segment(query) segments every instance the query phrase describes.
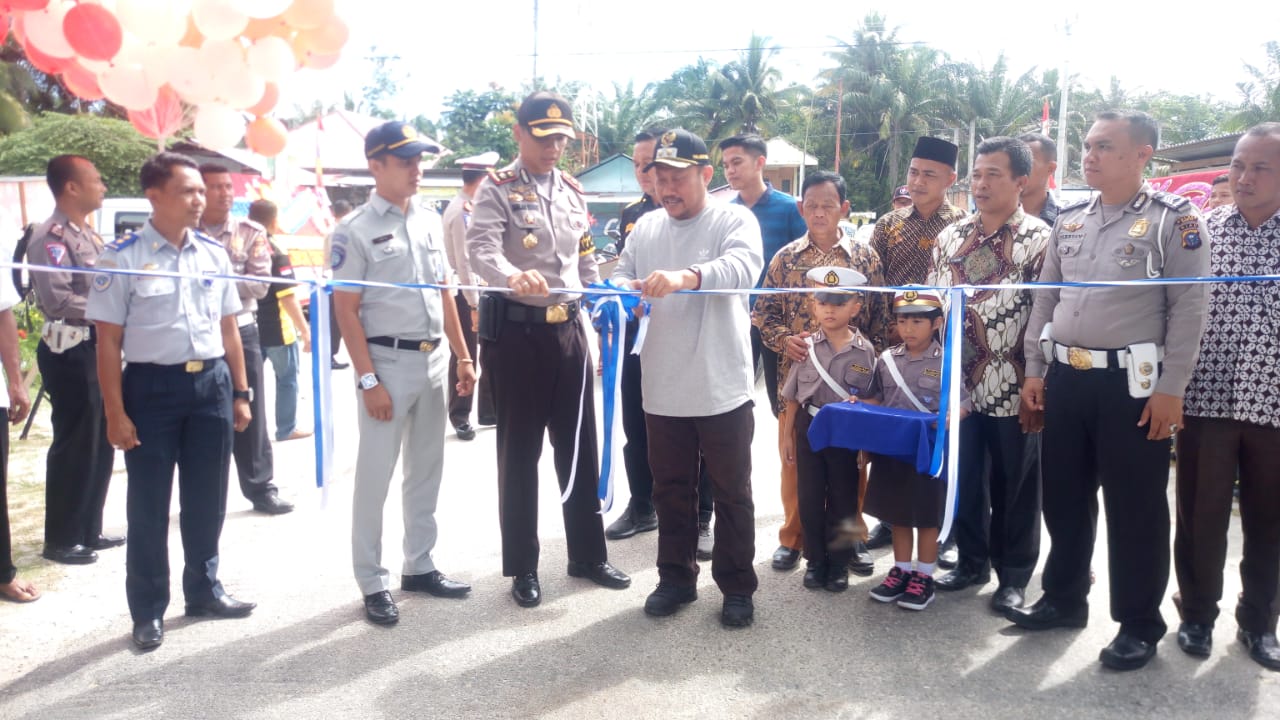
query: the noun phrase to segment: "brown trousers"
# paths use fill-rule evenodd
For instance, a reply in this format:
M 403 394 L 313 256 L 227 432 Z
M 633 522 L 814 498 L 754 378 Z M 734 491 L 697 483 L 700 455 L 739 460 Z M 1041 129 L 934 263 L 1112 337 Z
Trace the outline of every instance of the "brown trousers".
M 1182 601 L 1182 613 L 1184 621 L 1212 624 L 1218 615 L 1218 603 L 1223 593 L 1223 578 L 1234 483 L 1238 470 L 1240 483 L 1240 510 L 1244 541 L 1240 571 L 1243 590 L 1236 611 L 1237 627 L 1250 632 L 1275 633 L 1280 607 L 1280 429 L 1227 419 L 1186 416 L 1184 427 L 1177 433 L 1177 509 L 1174 564 Z
M 802 525 L 798 485 L 798 470 L 796 465 L 787 464 L 782 457 L 780 486 L 784 520 L 778 535 L 780 545 L 795 550 L 804 550 L 804 531 Z M 780 418 L 778 425 L 778 443 L 780 453 L 783 437 L 783 423 Z
M 700 569 L 697 565 L 699 454 L 705 464 L 715 495 L 714 545 L 711 564 L 713 577 L 723 594 L 752 595 L 759 584 L 754 568 L 755 540 L 754 506 L 751 488 L 751 443 L 754 431 L 753 403 L 749 401 L 732 411 L 709 417 L 676 417 L 645 414 L 649 443 L 649 461 L 653 476 L 653 500 L 659 521 L 658 564 L 660 582 L 683 587 L 694 586 Z

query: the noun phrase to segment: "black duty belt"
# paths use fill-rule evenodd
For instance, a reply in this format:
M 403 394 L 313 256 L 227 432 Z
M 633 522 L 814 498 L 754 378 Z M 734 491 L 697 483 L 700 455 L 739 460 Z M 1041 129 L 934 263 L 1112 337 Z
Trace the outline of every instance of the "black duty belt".
M 191 360 L 174 364 L 169 364 L 138 362 L 127 362 L 127 367 L 138 369 L 169 372 L 201 373 L 216 366 L 224 358 L 219 357 L 210 359 L 196 360 Z
M 440 338 L 430 339 L 408 339 L 385 336 L 366 337 L 367 343 L 386 347 L 394 349 L 428 353 L 434 351 L 441 343 Z
M 535 324 L 561 324 L 576 318 L 579 312 L 579 305 L 577 301 L 566 303 L 560 303 L 544 307 L 526 305 L 515 302 L 504 302 L 506 319 L 510 321 Z

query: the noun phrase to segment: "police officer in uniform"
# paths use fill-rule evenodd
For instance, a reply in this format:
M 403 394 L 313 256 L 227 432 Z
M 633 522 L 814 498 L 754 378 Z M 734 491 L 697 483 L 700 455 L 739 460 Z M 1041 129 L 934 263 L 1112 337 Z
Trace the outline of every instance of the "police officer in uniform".
M 1021 395 L 1032 411 L 1045 410 L 1043 452 L 1043 517 L 1052 542 L 1043 574 L 1044 596 L 1029 608 L 1008 608 L 1005 616 L 1023 628 L 1082 627 L 1086 624 L 1099 485 L 1106 505 L 1112 618 L 1121 624 L 1118 635 L 1099 655 L 1104 666 L 1118 670 L 1138 669 L 1149 662 L 1167 628 L 1159 610 L 1168 582 L 1170 521 L 1167 496 L 1171 434 L 1182 425 L 1182 397 L 1195 365 L 1207 310 L 1207 286 L 1200 284 L 1149 285 L 1137 287 L 1099 287 L 1038 290 L 1025 337 L 1026 375 Z M 1055 224 L 1040 277 L 1041 282 L 1107 281 L 1208 275 L 1208 237 L 1197 211 L 1184 197 L 1154 191 L 1141 173 L 1158 145 L 1158 125 L 1148 114 L 1130 111 L 1099 113 L 1085 140 L 1084 175 L 1098 196 L 1063 208 Z
M 444 384 L 448 362 L 441 336 L 445 335 L 458 361 L 458 393 L 468 395 L 475 383 L 474 362 L 467 351 L 455 307 L 447 291 L 430 289 L 336 286 L 334 306 L 358 379 L 360 437 L 353 500 L 352 547 L 354 575 L 363 597 L 367 619 L 377 624 L 394 624 L 400 615 L 389 590 L 389 572 L 381 566 L 382 526 L 385 499 L 398 454 L 403 456 L 404 563 L 401 589 L 446 597 L 462 597 L 471 586 L 448 579 L 435 566 L 431 555 L 436 539 L 435 509 L 442 475 L 445 408 Z M 416 201 L 423 152 L 439 152 L 439 146 L 419 137 L 412 125 L 391 121 L 372 129 L 365 138 L 365 153 L 376 184 L 369 201 L 344 217 L 332 235 L 332 267 L 335 279 L 407 284 L 447 284 L 450 272 L 444 252 L 444 234 L 438 213 L 421 208 Z
M 457 161 L 462 169 L 463 187 L 443 212 L 445 247 L 449 263 L 462 286 L 476 285 L 466 248 L 466 228 L 472 218 L 474 194 L 480 183 L 499 160 L 498 153 L 491 151 Z M 472 394 L 461 395 L 457 389 L 459 356 L 451 355 L 449 370 L 449 416 L 457 437 L 465 442 L 474 439 L 476 432 L 470 421 L 472 406 Z M 474 290 L 457 290 L 452 301 L 456 304 L 469 357 L 476 358 L 479 292 Z M 491 388 L 487 381 L 482 380 L 477 387 L 478 405 L 478 422 L 482 425 L 495 425 Z
M 504 576 L 513 577 L 512 596 L 522 608 L 539 605 L 542 595 L 537 573 L 539 550 L 537 534 L 537 465 L 546 431 L 550 436 L 560 488 L 566 490 L 572 477 L 573 487 L 562 507 L 567 537 L 568 573 L 616 590 L 628 587 L 631 579 L 608 562 L 597 494 L 598 462 L 590 357 L 577 294 L 550 294 L 550 289 L 579 289 L 599 279 L 586 204 L 578 182 L 555 167 L 575 131 L 569 102 L 552 92 L 534 92 L 521 103 L 513 130 L 520 157 L 504 170 L 492 172 L 479 188 L 466 241 L 473 268 L 490 286 L 510 288 L 511 295 L 487 294 L 482 302 L 480 336 L 487 372 L 492 374 L 498 423 L 497 438 L 499 496 Z
M 87 217 L 101 206 L 107 189 L 98 171 L 86 157 L 62 154 L 49 160 L 46 177 L 56 205 L 53 215 L 34 231 L 26 253 L 29 264 L 68 268 L 68 271 L 30 273 L 38 305 L 45 318 L 41 340 L 37 348 L 37 361 L 52 410 L 53 439 L 46 457 L 45 558 L 67 564 L 91 563 L 97 559 L 96 550 L 123 545 L 126 538 L 102 534 L 104 508 L 115 452 L 108 442 L 97 375 L 95 341 L 92 325 L 84 316 L 91 278 L 89 274 L 72 272 L 69 268 L 93 268 L 102 250 L 102 240 L 87 224 Z
M 270 515 L 284 514 L 293 510 L 293 505 L 280 499 L 273 478 L 273 454 L 266 423 L 266 400 L 263 381 L 264 363 L 256 317 L 258 300 L 264 297 L 270 288 L 269 282 L 240 281 L 236 284 L 243 308 L 236 317 L 244 353 L 246 374 L 253 393 L 250 427 L 235 436 L 234 445 L 235 464 L 242 494 L 252 502 L 255 511 Z M 271 252 L 265 228 L 251 220 L 230 216 L 234 200 L 234 189 L 229 171 L 220 165 L 206 164 L 199 167 L 207 189 L 207 204 L 198 226 L 204 233 L 222 243 L 231 260 L 234 274 L 271 278 Z
M 169 601 L 168 521 L 174 469 L 177 465 L 185 568 L 182 582 L 188 616 L 244 617 L 256 606 L 228 596 L 218 579 L 218 542 L 224 518 L 233 434 L 249 425 L 251 400 L 235 316 L 242 306 L 231 282 L 201 276 L 231 274 L 231 263 L 219 242 L 194 230 L 204 206 L 204 186 L 196 164 L 185 156 L 163 152 L 145 162 L 140 173 L 141 185 L 154 211 L 143 229 L 106 247 L 97 268 L 182 273 L 183 278 L 102 273 L 95 276 L 85 316 L 96 322 L 98 367 L 109 441 L 124 451 L 127 471 L 128 550 L 126 560 L 126 591 L 133 624 L 133 641 L 139 649 L 152 649 L 163 643 L 163 617 Z M 121 371 L 121 354 L 128 367 Z

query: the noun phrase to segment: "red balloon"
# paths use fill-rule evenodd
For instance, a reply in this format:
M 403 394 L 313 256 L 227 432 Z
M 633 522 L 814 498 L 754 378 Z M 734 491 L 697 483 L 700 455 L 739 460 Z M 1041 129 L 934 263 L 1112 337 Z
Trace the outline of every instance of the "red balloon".
M 63 21 L 63 31 L 71 48 L 79 55 L 92 60 L 108 61 L 120 51 L 123 38 L 121 25 L 112 12 L 101 5 L 86 3 L 80 3 L 69 10 Z
M 42 10 L 48 5 L 50 0 L 2 0 L 0 3 L 0 10 L 5 10 L 11 12 L 15 11 Z
M 95 101 L 103 99 L 105 95 L 98 84 L 96 76 L 78 63 L 72 62 L 66 67 L 61 76 L 64 86 L 73 94 L 86 101 Z
M 160 89 L 157 101 L 150 109 L 143 111 L 135 111 L 131 110 L 126 113 L 130 122 L 142 135 L 156 139 L 166 138 L 176 134 L 184 126 L 184 117 L 182 105 L 178 95 L 166 84 Z
M 40 51 L 30 44 L 26 44 L 23 49 L 27 59 L 35 68 L 47 74 L 57 74 L 63 71 L 67 66 L 73 62 L 73 58 L 55 58 L 47 55 Z

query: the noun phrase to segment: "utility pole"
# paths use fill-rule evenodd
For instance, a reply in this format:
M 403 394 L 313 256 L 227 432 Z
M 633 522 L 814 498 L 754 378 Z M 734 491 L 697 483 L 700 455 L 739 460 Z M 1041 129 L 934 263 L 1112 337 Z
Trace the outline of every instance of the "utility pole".
M 1056 185 L 1060 192 L 1063 188 L 1069 156 L 1067 124 L 1069 87 L 1068 60 L 1071 49 L 1071 21 L 1067 19 L 1064 23 L 1064 31 L 1066 39 L 1064 50 L 1061 55 L 1062 59 L 1060 75 L 1061 92 L 1058 125 Z
M 532 65 L 532 85 L 536 90 L 538 86 L 538 34 L 539 6 L 538 0 L 534 0 L 533 5 L 533 42 Z
M 843 79 L 841 78 L 838 83 L 838 89 L 836 115 L 835 142 L 835 164 L 833 171 L 838 174 L 840 172 L 841 138 L 842 111 L 843 99 Z

